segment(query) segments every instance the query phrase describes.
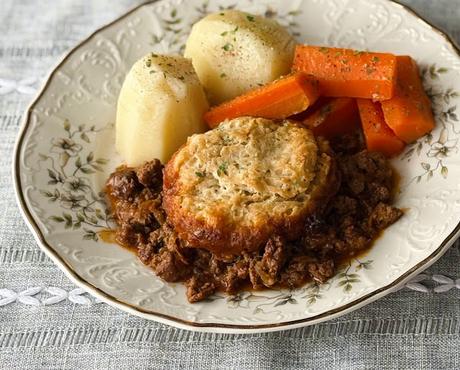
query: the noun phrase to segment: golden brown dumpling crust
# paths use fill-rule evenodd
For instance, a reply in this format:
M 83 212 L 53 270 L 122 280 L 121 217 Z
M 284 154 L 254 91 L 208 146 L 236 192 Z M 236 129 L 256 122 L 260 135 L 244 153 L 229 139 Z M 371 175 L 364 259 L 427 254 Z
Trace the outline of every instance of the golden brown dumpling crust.
M 205 248 L 218 255 L 227 256 L 241 254 L 243 250 L 253 251 L 258 249 L 275 233 L 290 239 L 300 237 L 306 219 L 320 208 L 336 191 L 338 183 L 334 160 L 328 152 L 328 146 L 322 142 L 318 142 L 309 130 L 289 121 L 276 122 L 262 118 L 243 117 L 224 122 L 216 129 L 190 137 L 185 145 L 177 151 L 164 168 L 164 198 L 163 203 L 169 223 L 175 228 L 181 238 L 192 247 Z

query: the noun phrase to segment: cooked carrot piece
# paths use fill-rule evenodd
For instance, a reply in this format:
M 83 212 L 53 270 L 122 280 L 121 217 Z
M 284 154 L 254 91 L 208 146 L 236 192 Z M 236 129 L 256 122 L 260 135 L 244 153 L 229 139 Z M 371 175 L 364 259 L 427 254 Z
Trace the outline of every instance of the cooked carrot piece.
M 293 71 L 302 71 L 312 75 L 318 79 L 322 95 L 333 97 L 345 97 L 366 98 L 378 101 L 389 99 L 393 96 L 396 81 L 396 58 L 393 54 L 365 52 L 347 49 L 302 45 L 297 45 L 293 66 Z
M 306 118 L 302 120 L 303 124 L 312 130 L 315 135 L 330 138 L 352 132 L 359 126 L 359 115 L 355 99 L 351 98 L 320 98 L 319 100 L 320 104 L 316 108 L 312 106 L 312 112 L 306 114 Z
M 318 99 L 319 93 L 317 80 L 303 73 L 295 73 L 249 92 L 213 108 L 204 114 L 204 120 L 211 128 L 215 127 L 222 121 L 243 116 L 251 116 L 272 119 L 282 119 L 305 110 Z
M 435 124 L 430 101 L 424 90 L 415 61 L 410 56 L 397 56 L 397 84 L 394 97 L 392 99 L 382 102 L 382 107 L 386 123 L 394 132 L 397 136 L 408 144 L 434 129 Z
M 368 150 L 381 152 L 388 157 L 391 157 L 401 153 L 405 146 L 404 142 L 398 138 L 385 122 L 382 110 L 380 104 L 367 99 L 357 99 L 357 103 L 358 107 L 367 148 Z

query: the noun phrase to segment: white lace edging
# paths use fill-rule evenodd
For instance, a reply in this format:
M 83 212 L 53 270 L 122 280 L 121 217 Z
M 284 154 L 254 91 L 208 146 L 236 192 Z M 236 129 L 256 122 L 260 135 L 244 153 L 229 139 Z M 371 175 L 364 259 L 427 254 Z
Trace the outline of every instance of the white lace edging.
M 59 303 L 67 300 L 75 304 L 82 305 L 89 305 L 103 303 L 98 299 L 93 297 L 81 288 L 78 288 L 67 291 L 58 287 L 34 287 L 18 292 L 6 288 L 0 289 L 0 307 L 15 303 L 33 306 L 45 306 Z M 443 293 L 455 288 L 460 290 L 460 278 L 455 279 L 442 275 L 436 274 L 431 276 L 427 274 L 422 273 L 411 280 L 402 287 L 422 293 Z M 431 288 L 421 283 L 431 280 L 439 285 Z
M 455 279 L 442 275 L 436 274 L 431 276 L 423 273 L 418 275 L 405 284 L 403 288 L 407 288 L 416 291 L 424 293 L 434 292 L 435 293 L 443 293 L 455 288 L 460 290 L 460 278 L 453 280 Z M 440 285 L 431 288 L 421 283 L 426 281 L 431 280 Z
M 17 303 L 34 306 L 50 305 L 59 303 L 66 300 L 79 305 L 89 305 L 97 303 L 101 303 L 101 301 L 91 296 L 81 288 L 78 288 L 67 291 L 58 287 L 32 287 L 20 292 L 16 292 L 10 289 L 5 289 L 7 288 L 0 289 L 0 307 L 8 305 L 16 302 Z
M 0 78 L 0 95 L 5 95 L 13 92 L 17 92 L 23 94 L 31 94 L 35 93 L 36 89 L 35 84 L 37 83 L 38 79 L 34 77 L 31 77 L 23 79 L 17 80 L 2 78 Z

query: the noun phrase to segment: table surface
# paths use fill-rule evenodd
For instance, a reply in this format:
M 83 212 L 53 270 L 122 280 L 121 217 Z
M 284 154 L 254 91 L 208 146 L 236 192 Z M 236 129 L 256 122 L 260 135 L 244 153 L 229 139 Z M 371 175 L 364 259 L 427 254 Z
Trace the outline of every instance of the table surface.
M 188 368 L 224 369 L 233 368 L 243 369 L 294 368 L 388 369 L 417 368 L 455 369 L 460 367 L 460 244 L 456 243 L 441 260 L 405 288 L 343 317 L 310 327 L 277 333 L 242 335 L 203 334 L 180 330 L 131 316 L 100 302 L 74 286 L 38 247 L 23 221 L 15 201 L 10 171 L 13 147 L 24 111 L 52 66 L 59 60 L 60 56 L 93 31 L 143 1 L 135 0 L 57 0 L 53 1 L 17 0 L 2 0 L 0 8 L 0 368 L 16 369 L 133 368 L 183 369 Z M 406 0 L 402 3 L 410 5 L 436 25 L 447 31 L 460 42 L 460 0 Z

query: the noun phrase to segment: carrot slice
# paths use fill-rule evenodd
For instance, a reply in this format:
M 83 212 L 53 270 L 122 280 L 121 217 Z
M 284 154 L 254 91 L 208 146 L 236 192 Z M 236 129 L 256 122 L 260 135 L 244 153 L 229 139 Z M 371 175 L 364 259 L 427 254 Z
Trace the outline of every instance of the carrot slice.
M 350 49 L 333 48 L 303 45 L 297 45 L 293 66 L 293 71 L 302 71 L 312 75 L 319 80 L 322 95 L 333 97 L 344 97 L 367 98 L 376 101 L 390 99 L 393 95 L 396 82 L 396 58 L 393 54 L 383 53 L 363 52 Z
M 232 100 L 215 107 L 205 113 L 204 118 L 205 122 L 212 128 L 216 127 L 222 121 L 243 116 L 251 116 L 272 119 L 282 119 L 305 110 L 318 99 L 319 95 L 318 84 L 317 80 L 303 73 L 297 73 L 277 80 L 269 84 L 248 92 Z
M 382 107 L 386 123 L 395 133 L 400 138 L 407 143 L 414 141 L 430 131 L 436 126 L 431 107 L 431 102 L 424 90 L 415 61 L 410 56 L 397 56 L 397 86 L 395 91 L 395 95 L 392 99 L 382 102 Z
M 401 153 L 405 146 L 404 142 L 398 138 L 385 122 L 382 110 L 380 104 L 366 99 L 357 99 L 357 103 L 359 111 L 366 144 L 368 150 L 381 152 L 388 157 L 391 157 Z
M 302 121 L 303 124 L 312 130 L 315 135 L 330 138 L 350 133 L 359 127 L 359 115 L 355 99 L 351 98 L 320 98 L 321 104 L 314 110 L 308 114 Z

